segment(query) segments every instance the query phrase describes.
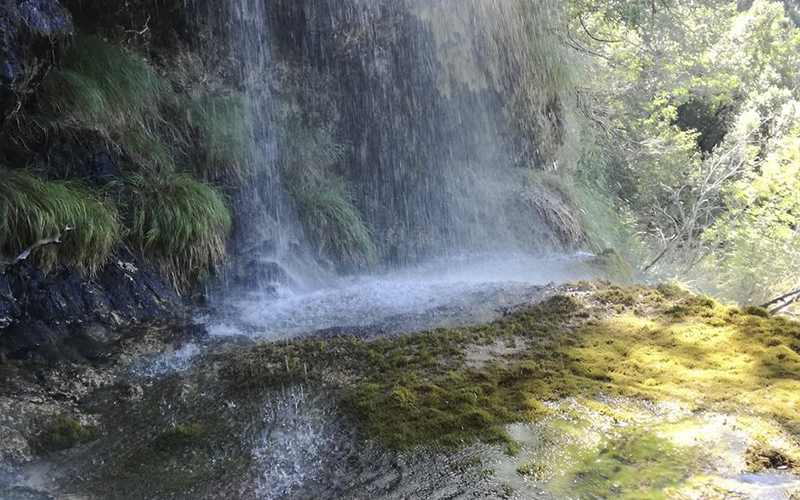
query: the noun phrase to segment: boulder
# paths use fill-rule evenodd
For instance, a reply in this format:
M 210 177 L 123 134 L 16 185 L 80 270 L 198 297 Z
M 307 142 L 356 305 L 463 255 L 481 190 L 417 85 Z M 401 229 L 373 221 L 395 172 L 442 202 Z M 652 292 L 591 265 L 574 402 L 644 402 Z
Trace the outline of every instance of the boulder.
M 0 0 L 0 120 L 11 114 L 21 107 L 26 97 L 34 91 L 43 78 L 65 52 L 73 32 L 73 25 L 70 13 L 57 0 Z

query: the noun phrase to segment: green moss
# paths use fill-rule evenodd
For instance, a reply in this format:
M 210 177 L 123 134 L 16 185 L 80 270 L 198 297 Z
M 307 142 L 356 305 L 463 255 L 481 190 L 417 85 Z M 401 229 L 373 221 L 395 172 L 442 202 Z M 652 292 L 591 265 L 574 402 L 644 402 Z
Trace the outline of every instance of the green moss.
M 40 435 L 40 442 L 43 448 L 50 451 L 67 449 L 89 440 L 91 436 L 90 431 L 83 426 L 80 422 L 72 418 L 64 416 L 59 416 L 47 424 Z
M 183 424 L 174 426 L 165 431 L 157 438 L 156 443 L 159 448 L 164 449 L 186 446 L 190 446 L 198 444 L 204 435 L 204 429 L 198 424 Z
M 743 312 L 746 314 L 767 318 L 770 316 L 769 312 L 764 308 L 756 306 L 748 306 L 743 309 Z
M 0 253 L 12 258 L 39 241 L 62 233 L 62 244 L 44 246 L 36 251 L 29 259 L 47 270 L 57 265 L 74 266 L 83 271 L 94 272 L 104 263 L 112 250 L 122 238 L 123 230 L 116 209 L 96 193 L 77 183 L 62 181 L 46 181 L 25 171 L 0 168 Z M 73 228 L 64 234 L 66 226 Z
M 640 430 L 611 438 L 597 449 L 586 451 L 568 468 L 565 476 L 557 479 L 550 486 L 551 490 L 557 493 L 584 498 L 610 498 L 631 500 L 644 498 L 656 500 L 669 498 L 668 490 L 682 484 L 692 473 L 691 466 L 693 462 L 690 451 L 682 448 L 677 448 L 667 440 L 658 437 L 655 433 Z
M 611 304 L 617 304 L 631 307 L 636 304 L 637 298 L 632 290 L 622 288 L 614 286 L 604 290 L 602 290 L 597 293 L 597 297 L 601 302 Z
M 697 408 L 738 411 L 744 409 L 777 419 L 792 430 L 798 426 L 794 409 L 800 389 L 796 374 L 800 373 L 800 322 L 741 314 L 740 310 L 724 307 L 707 298 L 669 292 L 670 300 L 661 291 L 641 287 L 633 288 L 609 288 L 581 295 L 581 301 L 563 294 L 490 324 L 461 328 L 432 330 L 395 339 L 361 340 L 352 338 L 320 340 L 292 342 L 283 347 L 261 346 L 249 356 L 231 361 L 225 369 L 228 379 L 238 384 L 275 384 L 310 379 L 329 381 L 331 365 L 338 368 L 333 380 L 349 380 L 341 389 L 342 404 L 366 435 L 389 447 L 403 449 L 421 446 L 458 446 L 478 440 L 498 442 L 513 448 L 513 442 L 505 432 L 506 423 L 541 419 L 551 411 L 542 403 L 572 396 L 594 397 L 597 393 L 653 400 L 675 400 Z M 512 342 L 525 347 L 499 360 L 478 366 L 470 362 L 469 353 L 477 347 L 494 345 L 497 341 Z M 608 297 L 634 298 L 636 307 L 608 314 Z
M 539 481 L 543 480 L 548 474 L 550 470 L 548 466 L 535 461 L 531 461 L 524 465 L 520 466 L 516 469 L 517 474 Z

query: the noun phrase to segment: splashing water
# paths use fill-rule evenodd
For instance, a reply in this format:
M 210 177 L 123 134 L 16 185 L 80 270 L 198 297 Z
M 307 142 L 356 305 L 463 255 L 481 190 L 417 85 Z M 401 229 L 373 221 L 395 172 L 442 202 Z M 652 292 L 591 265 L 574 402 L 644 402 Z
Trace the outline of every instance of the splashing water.
M 306 288 L 302 283 L 280 287 L 276 296 L 255 292 L 243 297 L 229 297 L 219 308 L 219 313 L 205 319 L 212 334 L 279 338 L 310 333 L 321 334 L 343 332 L 370 334 L 402 333 L 440 326 L 453 326 L 492 320 L 520 304 L 531 303 L 542 296 L 542 286 L 581 277 L 575 266 L 588 258 L 589 254 L 557 255 L 536 257 L 510 254 L 495 254 L 435 260 L 425 264 L 374 276 L 358 276 L 338 278 L 320 287 Z

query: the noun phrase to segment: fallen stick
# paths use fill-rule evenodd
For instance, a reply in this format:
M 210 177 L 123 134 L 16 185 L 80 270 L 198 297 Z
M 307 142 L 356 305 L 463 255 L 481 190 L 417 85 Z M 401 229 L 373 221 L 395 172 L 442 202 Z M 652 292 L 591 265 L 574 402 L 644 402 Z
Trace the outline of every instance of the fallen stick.
M 12 262 L 12 266 L 24 261 L 36 250 L 42 247 L 53 244 L 58 244 L 62 243 L 61 239 L 64 234 L 75 229 L 66 225 L 65 228 L 54 236 L 41 240 L 26 249 Z
M 798 289 L 771 300 L 761 305 L 762 308 L 767 308 L 772 305 L 779 302 L 783 301 L 791 297 L 796 295 L 800 295 L 800 289 Z

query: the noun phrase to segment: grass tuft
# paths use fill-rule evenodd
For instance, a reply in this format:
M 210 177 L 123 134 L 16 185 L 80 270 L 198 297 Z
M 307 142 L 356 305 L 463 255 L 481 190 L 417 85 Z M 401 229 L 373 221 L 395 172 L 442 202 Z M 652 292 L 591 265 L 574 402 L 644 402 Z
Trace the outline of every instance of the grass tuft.
M 315 246 L 319 255 L 333 260 L 339 268 L 363 268 L 375 265 L 377 258 L 377 249 L 359 211 L 354 205 L 346 185 L 341 181 L 331 180 L 317 183 L 312 182 L 298 186 L 290 187 L 289 193 L 305 229 L 305 234 Z
M 78 184 L 64 181 L 46 181 L 25 171 L 0 168 L 0 252 L 13 258 L 25 249 L 46 238 L 54 236 L 68 226 L 74 229 L 63 236 L 61 244 L 42 247 L 34 252 L 30 260 L 46 270 L 60 265 L 77 267 L 81 271 L 91 273 L 96 272 L 123 236 L 123 229 L 114 206 L 100 199 L 88 189 Z
M 135 161 L 147 165 L 154 163 L 158 166 L 172 158 L 166 158 L 162 151 L 167 148 L 157 131 L 168 126 L 159 112 L 163 103 L 173 95 L 170 85 L 149 66 L 146 61 L 129 51 L 95 37 L 77 36 L 62 68 L 45 80 L 39 100 L 44 104 L 46 116 L 57 116 L 61 125 L 98 130 L 107 137 L 120 143 L 126 151 Z M 161 150 L 155 155 L 153 150 Z
M 349 185 L 334 169 L 345 157 L 345 150 L 327 127 L 308 127 L 292 121 L 286 127 L 283 140 L 286 151 L 283 168 L 285 187 L 298 213 L 306 234 L 320 257 L 333 261 L 340 270 L 348 270 L 373 267 L 377 261 L 377 250 L 371 234 L 354 202 Z
M 195 99 L 183 99 L 182 106 L 189 126 L 197 129 L 203 138 L 201 157 L 192 163 L 203 168 L 192 170 L 196 176 L 215 181 L 233 178 L 240 181 L 245 178 L 252 164 L 251 151 L 252 121 L 248 105 L 243 94 L 234 93 L 226 95 L 208 94 Z
M 154 261 L 171 280 L 177 288 L 185 288 L 198 273 L 224 258 L 226 239 L 232 223 L 232 216 L 224 200 L 215 189 L 185 174 L 162 172 L 152 176 L 134 174 L 127 177 L 125 185 L 129 200 L 130 240 L 144 255 Z

